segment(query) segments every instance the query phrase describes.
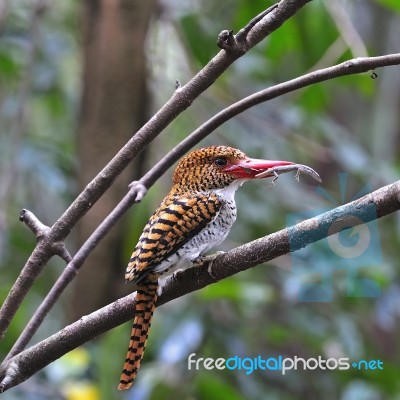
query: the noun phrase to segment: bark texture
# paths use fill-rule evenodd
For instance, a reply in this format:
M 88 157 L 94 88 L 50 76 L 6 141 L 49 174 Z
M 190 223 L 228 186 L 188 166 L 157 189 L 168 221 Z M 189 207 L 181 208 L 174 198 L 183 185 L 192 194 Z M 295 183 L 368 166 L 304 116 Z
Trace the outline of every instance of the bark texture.
M 144 123 L 148 116 L 148 94 L 146 84 L 146 68 L 145 41 L 150 21 L 155 5 L 155 1 L 125 0 L 112 1 L 104 0 L 90 0 L 83 2 L 82 15 L 84 59 L 83 92 L 77 142 L 79 157 L 79 189 L 83 189 L 90 181 Z M 121 237 L 123 233 L 123 224 L 118 224 L 115 228 L 104 240 L 103 246 L 97 248 L 89 258 L 87 267 L 81 271 L 76 280 L 71 313 L 73 319 L 90 312 L 107 303 L 118 294 L 118 286 L 123 283 L 123 274 L 125 261 L 121 259 Z M 78 246 L 83 243 L 126 192 L 129 182 L 140 176 L 143 157 L 139 157 L 130 167 L 122 173 L 118 180 L 87 214 L 78 226 Z M 81 293 L 85 293 L 85 300 L 82 301 Z

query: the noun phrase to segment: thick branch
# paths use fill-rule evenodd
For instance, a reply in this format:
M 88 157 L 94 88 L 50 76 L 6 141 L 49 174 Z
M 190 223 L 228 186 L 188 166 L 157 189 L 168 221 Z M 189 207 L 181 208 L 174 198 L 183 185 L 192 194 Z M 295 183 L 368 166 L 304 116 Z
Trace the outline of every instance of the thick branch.
M 237 59 L 244 54 L 232 53 L 222 50 L 195 76 L 188 83 L 177 90 L 167 102 L 132 138 L 87 186 L 51 228 L 46 243 L 38 243 L 8 295 L 0 310 L 0 340 L 4 335 L 6 330 L 25 296 L 32 286 L 34 281 L 53 254 L 52 243 L 62 242 L 75 225 L 110 186 L 116 178 L 143 149 L 202 93 Z M 281 0 L 278 6 L 248 32 L 246 39 L 246 51 L 253 47 L 273 31 L 278 28 L 310 0 Z
M 392 213 L 400 209 L 400 181 L 379 189 L 357 200 L 305 221 L 293 226 L 241 246 L 226 253 L 215 260 L 210 271 L 205 265 L 201 268 L 195 267 L 176 273 L 167 283 L 157 305 L 159 306 L 176 298 L 199 289 L 242 271 L 290 252 L 295 251 L 344 229 L 359 225 Z M 35 373 L 56 359 L 93 338 L 132 318 L 133 310 L 134 294 L 131 294 L 81 319 L 48 338 L 10 359 L 0 370 L 0 391 L 4 391 L 27 379 Z

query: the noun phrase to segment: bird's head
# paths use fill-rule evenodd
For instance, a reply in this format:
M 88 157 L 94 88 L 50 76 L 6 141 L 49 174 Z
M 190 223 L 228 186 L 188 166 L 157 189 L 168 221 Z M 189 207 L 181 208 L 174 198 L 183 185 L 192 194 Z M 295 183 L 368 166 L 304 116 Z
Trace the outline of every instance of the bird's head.
M 175 187 L 185 190 L 194 190 L 203 191 L 215 189 L 221 189 L 228 186 L 235 181 L 240 181 L 253 179 L 257 179 L 256 175 L 270 168 L 293 164 L 292 162 L 284 161 L 262 160 L 249 158 L 246 154 L 239 150 L 231 147 L 223 146 L 212 146 L 198 149 L 190 153 L 179 161 L 174 173 L 173 180 Z

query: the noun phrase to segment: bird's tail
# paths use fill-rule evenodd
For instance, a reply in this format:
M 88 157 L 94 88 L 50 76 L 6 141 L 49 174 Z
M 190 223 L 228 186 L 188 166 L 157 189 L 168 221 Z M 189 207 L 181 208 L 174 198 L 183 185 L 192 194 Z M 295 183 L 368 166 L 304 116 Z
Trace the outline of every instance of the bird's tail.
M 148 282 L 139 284 L 135 301 L 135 318 L 134 318 L 129 346 L 120 380 L 118 387 L 118 390 L 124 390 L 129 389 L 132 385 L 140 367 L 140 364 L 144 354 L 147 340 L 151 323 L 152 317 L 157 299 L 158 281 L 146 281 Z

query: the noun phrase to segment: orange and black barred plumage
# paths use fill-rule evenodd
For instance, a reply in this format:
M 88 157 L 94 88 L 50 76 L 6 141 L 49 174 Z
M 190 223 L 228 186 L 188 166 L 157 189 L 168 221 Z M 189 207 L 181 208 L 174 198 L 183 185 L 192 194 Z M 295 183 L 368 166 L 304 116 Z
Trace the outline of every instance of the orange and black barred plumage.
M 149 220 L 128 263 L 125 279 L 139 285 L 135 303 L 135 314 L 129 347 L 118 389 L 122 390 L 127 389 L 132 385 L 138 371 L 144 352 L 153 313 L 157 298 L 158 278 L 175 267 L 179 267 L 188 261 L 193 261 L 204 253 L 224 240 L 236 218 L 236 209 L 234 194 L 237 188 L 246 180 L 255 178 L 257 174 L 277 165 L 286 165 L 292 163 L 283 161 L 254 160 L 249 158 L 239 150 L 224 146 L 214 146 L 196 150 L 180 160 L 174 172 L 172 189 Z
M 151 218 L 145 228 L 133 253 L 127 268 L 126 279 L 139 284 L 135 301 L 135 316 L 132 328 L 131 338 L 118 390 L 128 389 L 132 384 L 138 371 L 144 353 L 149 330 L 151 325 L 151 320 L 157 299 L 158 277 L 167 272 L 173 261 L 179 262 L 180 258 L 179 249 L 183 246 L 210 221 L 214 218 L 220 206 L 220 201 L 210 194 L 204 198 L 199 197 L 177 196 L 166 198 L 158 210 Z M 168 257 L 173 258 L 170 262 Z
M 118 389 L 121 390 L 128 389 L 132 384 L 137 374 L 145 349 L 157 297 L 158 282 L 156 280 L 144 282 L 138 286 L 135 302 L 135 316 L 132 328 L 128 351 L 126 356 L 124 368 L 121 375 Z

